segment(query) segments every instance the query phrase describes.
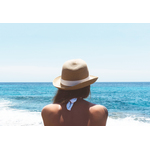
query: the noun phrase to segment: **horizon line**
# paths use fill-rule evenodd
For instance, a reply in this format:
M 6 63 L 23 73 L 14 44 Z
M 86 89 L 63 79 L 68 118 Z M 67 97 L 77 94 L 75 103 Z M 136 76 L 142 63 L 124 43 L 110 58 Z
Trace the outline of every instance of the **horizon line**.
M 0 81 L 0 83 L 54 83 L 51 81 L 47 82 L 49 81 Z M 130 82 L 135 83 L 139 82 L 140 83 L 146 82 L 150 82 L 150 81 L 98 81 L 94 83 L 118 83 L 116 82 L 121 83 L 129 83 Z

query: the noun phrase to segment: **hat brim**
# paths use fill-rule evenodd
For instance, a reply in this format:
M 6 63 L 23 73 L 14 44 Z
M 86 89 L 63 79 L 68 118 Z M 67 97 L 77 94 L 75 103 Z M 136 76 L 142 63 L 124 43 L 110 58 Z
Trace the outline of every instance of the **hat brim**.
M 53 80 L 53 84 L 56 88 L 64 90 L 74 90 L 86 87 L 87 86 L 94 83 L 95 82 L 97 82 L 95 81 L 99 78 L 98 77 L 90 75 L 89 78 L 90 76 L 89 80 L 86 81 L 78 84 L 74 86 L 65 86 L 61 84 L 61 76 L 58 77 Z

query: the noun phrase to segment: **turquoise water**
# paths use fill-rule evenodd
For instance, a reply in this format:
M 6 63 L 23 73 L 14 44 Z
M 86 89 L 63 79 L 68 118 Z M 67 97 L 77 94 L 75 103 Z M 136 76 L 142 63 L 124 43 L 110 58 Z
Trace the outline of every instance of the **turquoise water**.
M 91 85 L 91 95 L 86 99 L 92 103 L 104 105 L 108 110 L 109 114 L 108 125 L 150 125 L 150 82 L 136 82 L 138 83 L 130 82 L 131 83 L 123 82 L 124 83 L 118 82 L 105 82 L 107 83 L 102 82 L 98 82 Z M 43 125 L 40 113 L 43 107 L 48 104 L 53 102 L 51 101 L 57 90 L 51 83 L 0 83 L 0 126 L 5 126 L 11 125 L 15 126 L 18 125 L 22 126 L 31 125 L 36 126 Z

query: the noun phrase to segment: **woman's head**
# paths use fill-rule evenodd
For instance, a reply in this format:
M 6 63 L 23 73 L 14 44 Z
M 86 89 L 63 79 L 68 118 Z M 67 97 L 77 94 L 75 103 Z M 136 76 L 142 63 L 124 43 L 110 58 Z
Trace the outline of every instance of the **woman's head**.
M 90 86 L 90 85 L 83 88 L 75 90 L 66 90 L 58 89 L 58 90 L 54 98 L 53 99 L 53 103 L 59 103 L 57 104 L 67 103 L 70 99 L 75 98 L 87 98 L 89 96 L 90 92 Z
M 86 98 L 89 96 L 90 90 L 90 85 L 94 83 L 98 78 L 98 77 L 90 75 L 89 74 L 88 68 L 86 62 L 81 59 L 75 59 L 67 61 L 63 64 L 61 76 L 58 77 L 54 79 L 53 84 L 58 90 L 54 98 L 53 99 L 54 103 L 63 103 L 67 102 L 71 99 L 74 98 L 78 98 L 83 97 L 81 98 Z

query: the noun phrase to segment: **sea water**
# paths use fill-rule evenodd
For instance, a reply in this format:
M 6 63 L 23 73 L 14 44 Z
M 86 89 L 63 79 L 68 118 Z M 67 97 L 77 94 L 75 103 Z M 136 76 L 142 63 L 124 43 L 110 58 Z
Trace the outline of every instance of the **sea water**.
M 150 82 L 104 82 L 97 82 L 91 85 L 91 94 L 86 100 L 96 104 L 104 105 L 108 110 L 109 115 L 107 122 L 107 126 L 150 126 Z M 0 83 L 0 126 L 43 126 L 41 115 L 41 111 L 44 106 L 48 104 L 52 103 L 52 99 L 56 93 L 57 89 L 50 83 L 29 83 Z

